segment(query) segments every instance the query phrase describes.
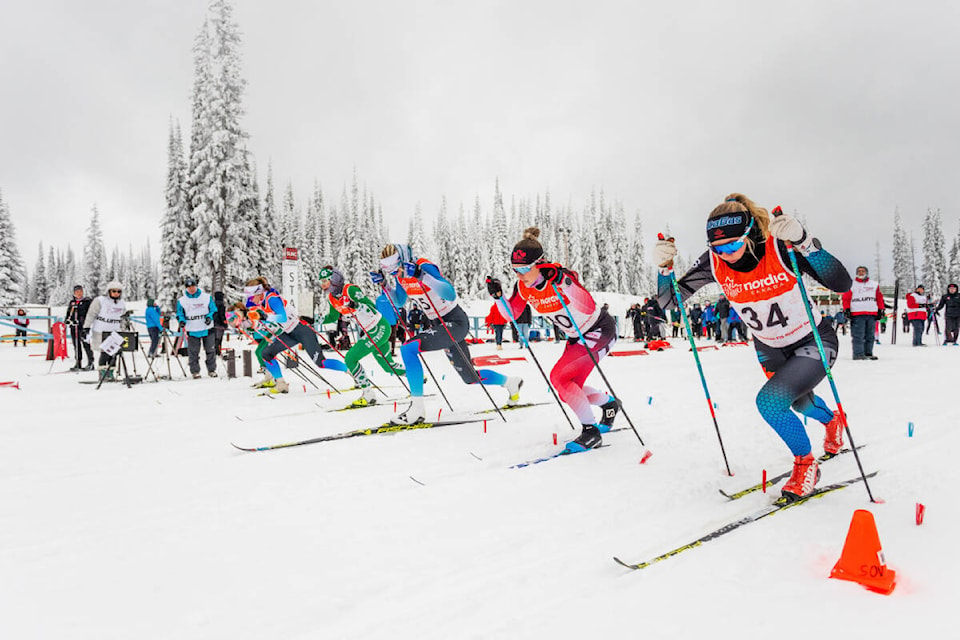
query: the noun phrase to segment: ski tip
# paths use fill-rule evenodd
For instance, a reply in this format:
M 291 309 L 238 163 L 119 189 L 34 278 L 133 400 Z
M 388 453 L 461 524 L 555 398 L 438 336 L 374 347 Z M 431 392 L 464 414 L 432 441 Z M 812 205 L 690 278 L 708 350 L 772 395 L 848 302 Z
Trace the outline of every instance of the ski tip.
M 652 453 L 648 448 L 644 453 L 639 462 L 639 464 L 644 464 L 651 458 L 653 454 Z

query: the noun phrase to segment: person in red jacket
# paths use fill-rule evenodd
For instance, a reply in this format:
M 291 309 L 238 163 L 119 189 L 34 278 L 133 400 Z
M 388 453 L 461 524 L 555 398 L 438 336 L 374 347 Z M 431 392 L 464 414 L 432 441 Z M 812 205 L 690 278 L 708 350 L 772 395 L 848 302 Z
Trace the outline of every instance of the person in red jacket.
M 927 316 L 926 306 L 928 301 L 925 293 L 925 289 L 923 285 L 917 285 L 915 291 L 906 295 L 907 313 L 907 317 L 910 322 L 913 329 L 913 346 L 925 346 L 922 341 L 924 327 Z
M 497 346 L 497 350 L 502 350 L 502 341 L 504 328 L 507 322 L 506 318 L 500 313 L 496 303 L 491 306 L 491 310 L 485 320 L 485 324 L 493 328 L 495 337 L 495 341 Z
M 876 320 L 884 312 L 885 304 L 877 283 L 869 279 L 867 266 L 858 266 L 856 270 L 856 277 L 850 289 L 842 295 L 841 299 L 843 308 L 851 324 L 853 355 L 853 360 L 875 360 L 879 359 L 873 353 L 873 347 L 875 342 Z

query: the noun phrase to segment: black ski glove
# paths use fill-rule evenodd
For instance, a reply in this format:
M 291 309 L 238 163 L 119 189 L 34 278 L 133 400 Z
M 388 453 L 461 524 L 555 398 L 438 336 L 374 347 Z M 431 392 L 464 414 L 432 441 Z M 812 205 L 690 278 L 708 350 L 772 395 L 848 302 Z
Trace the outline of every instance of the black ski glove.
M 496 299 L 502 298 L 502 288 L 501 284 L 499 280 L 490 276 L 488 276 L 486 280 L 486 284 L 487 290 L 489 295 Z

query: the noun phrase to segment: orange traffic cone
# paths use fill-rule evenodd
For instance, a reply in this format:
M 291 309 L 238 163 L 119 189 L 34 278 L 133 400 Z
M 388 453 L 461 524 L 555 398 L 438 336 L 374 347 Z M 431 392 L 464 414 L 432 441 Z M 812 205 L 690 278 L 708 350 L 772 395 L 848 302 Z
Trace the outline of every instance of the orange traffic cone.
M 857 582 L 871 590 L 887 595 L 893 591 L 895 586 L 895 571 L 887 568 L 876 527 L 873 514 L 866 510 L 858 510 L 854 512 L 841 557 L 831 571 L 830 577 Z

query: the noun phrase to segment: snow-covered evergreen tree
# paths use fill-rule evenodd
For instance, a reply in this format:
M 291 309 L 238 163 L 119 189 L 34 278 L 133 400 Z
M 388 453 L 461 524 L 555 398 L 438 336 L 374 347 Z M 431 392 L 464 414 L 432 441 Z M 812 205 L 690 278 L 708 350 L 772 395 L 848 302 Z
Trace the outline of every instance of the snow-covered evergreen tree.
M 923 283 L 930 296 L 938 296 L 946 292 L 947 276 L 946 272 L 945 241 L 943 233 L 941 213 L 939 209 L 928 209 L 924 220 L 923 255 Z
M 160 278 L 158 290 L 152 292 L 166 305 L 179 296 L 182 277 L 194 273 L 195 251 L 191 237 L 192 228 L 186 186 L 186 168 L 180 127 L 171 122 L 168 137 L 168 166 L 165 198 L 166 206 L 161 224 L 161 245 Z
M 467 241 L 465 250 L 471 262 L 470 272 L 471 278 L 468 288 L 475 296 L 485 289 L 485 280 L 487 276 L 493 275 L 490 265 L 485 226 L 480 196 L 476 195 L 471 218 L 467 226 L 466 235 Z
M 894 216 L 894 222 L 893 255 L 892 253 L 894 277 L 899 280 L 901 290 L 906 291 L 912 290 L 915 284 L 911 266 L 911 257 L 912 251 L 905 232 L 902 226 L 900 213 L 897 207 Z
M 633 235 L 630 246 L 629 259 L 626 266 L 629 276 L 628 291 L 637 296 L 653 294 L 652 272 L 651 267 L 647 262 L 645 254 L 646 238 L 644 234 L 642 219 L 638 210 L 634 216 Z
M 448 280 L 456 278 L 455 267 L 452 260 L 451 239 L 451 229 L 448 217 L 446 196 L 442 196 L 440 207 L 435 218 L 433 233 L 433 241 L 435 252 L 432 259 L 440 268 Z
M 193 125 L 201 128 L 200 135 L 192 138 L 188 184 L 193 218 L 197 224 L 191 235 L 196 243 L 198 276 L 210 283 L 213 290 L 226 288 L 230 246 L 238 243 L 246 245 L 248 240 L 242 236 L 250 230 L 247 225 L 237 224 L 239 204 L 247 189 L 244 183 L 248 162 L 245 141 L 248 136 L 239 123 L 243 113 L 242 98 L 245 82 L 240 72 L 240 33 L 232 16 L 233 8 L 227 0 L 215 0 L 211 3 L 209 28 L 205 22 L 198 39 L 196 49 L 194 113 Z
M 947 283 L 959 284 L 960 278 L 960 235 L 954 237 L 948 254 L 947 275 Z
M 601 268 L 599 263 L 598 246 L 598 222 L 596 212 L 595 194 L 591 194 L 591 200 L 583 210 L 582 219 L 578 236 L 580 243 L 580 272 L 584 285 L 590 290 L 597 290 Z
M 0 191 L 0 305 L 9 305 L 24 302 L 27 291 L 27 273 L 16 240 L 16 232 L 9 209 Z
M 103 236 L 97 206 L 93 205 L 91 219 L 87 231 L 83 257 L 83 280 L 86 284 L 86 295 L 94 296 L 106 293 L 104 288 L 109 278 L 106 251 L 103 240 Z
M 38 246 L 38 255 L 34 270 L 34 275 L 31 282 L 31 294 L 27 301 L 38 304 L 48 304 L 50 286 L 47 277 L 47 271 L 42 242 Z
M 490 265 L 491 275 L 505 282 L 511 273 L 510 262 L 510 251 L 517 240 L 510 242 L 508 235 L 508 222 L 499 183 L 499 178 L 496 178 L 495 185 L 492 216 L 490 230 L 490 236 L 487 241 L 489 265 Z
M 406 243 L 413 249 L 414 254 L 418 257 L 425 257 L 428 249 L 424 224 L 423 215 L 420 203 L 418 202 L 415 208 L 414 214 L 409 223 Z
M 283 256 L 282 251 L 280 224 L 275 202 L 275 195 L 272 166 L 272 162 L 268 164 L 267 183 L 259 223 L 260 237 L 259 241 L 261 245 L 257 275 L 263 275 L 271 283 L 279 282 L 280 273 Z

